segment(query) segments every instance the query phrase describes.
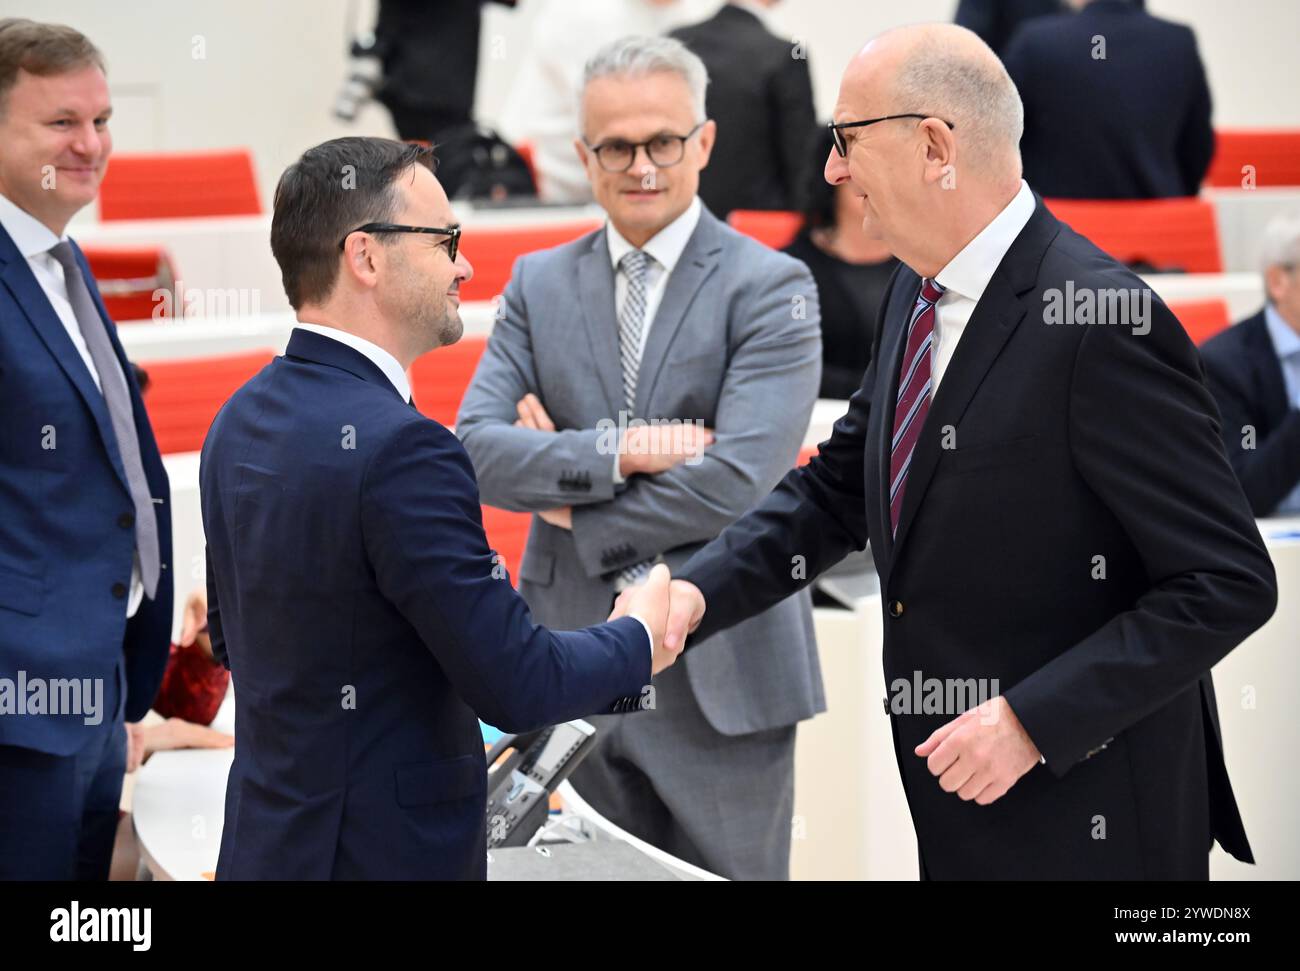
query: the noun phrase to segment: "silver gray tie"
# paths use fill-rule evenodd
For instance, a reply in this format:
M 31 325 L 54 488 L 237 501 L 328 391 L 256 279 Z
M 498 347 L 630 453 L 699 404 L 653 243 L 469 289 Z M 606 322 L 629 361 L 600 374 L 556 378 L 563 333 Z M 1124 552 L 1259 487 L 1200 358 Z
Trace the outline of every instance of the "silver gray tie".
M 70 242 L 62 240 L 48 251 L 62 266 L 69 300 L 98 376 L 123 465 L 135 511 L 134 522 L 136 545 L 145 593 L 152 600 L 155 596 L 160 574 L 160 550 L 154 507 L 143 468 L 129 391 L 121 366 L 109 339 L 105 324 L 91 296 Z
M 619 340 L 624 392 L 629 420 L 633 416 L 638 375 L 641 361 L 641 344 L 645 326 L 647 269 L 654 258 L 641 250 L 632 250 L 622 257 L 619 264 L 627 279 L 627 286 L 622 305 L 619 309 Z M 654 561 L 648 560 L 627 567 L 620 571 L 615 585 L 620 589 L 636 584 L 648 575 Z

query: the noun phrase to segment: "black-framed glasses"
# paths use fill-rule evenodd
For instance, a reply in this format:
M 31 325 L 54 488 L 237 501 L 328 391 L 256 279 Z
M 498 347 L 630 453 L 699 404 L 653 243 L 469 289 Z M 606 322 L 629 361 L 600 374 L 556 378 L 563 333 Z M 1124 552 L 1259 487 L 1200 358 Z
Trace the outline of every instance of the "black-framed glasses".
M 462 228 L 458 225 L 447 227 L 420 227 L 378 222 L 374 222 L 365 224 L 350 231 L 340 240 L 338 245 L 340 250 L 344 249 L 348 237 L 357 232 L 379 233 L 383 232 L 394 233 L 435 234 L 449 237 L 448 252 L 450 260 L 454 263 L 457 257 L 459 240 L 462 234 Z
M 684 156 L 685 143 L 699 131 L 706 122 L 700 122 L 685 135 L 661 133 L 644 142 L 631 142 L 619 139 L 610 140 L 593 146 L 583 141 L 587 148 L 595 154 L 598 163 L 604 171 L 612 173 L 626 172 L 634 163 L 638 149 L 644 148 L 651 163 L 660 168 L 669 167 L 679 163 Z
M 895 114 L 867 120 L 837 123 L 829 123 L 827 127 L 831 132 L 835 148 L 839 155 L 843 158 L 847 158 L 847 143 L 843 135 L 844 129 L 865 127 L 889 120 L 912 118 L 923 120 L 933 116 L 927 114 L 906 113 L 902 114 Z M 955 130 L 955 126 L 952 122 L 944 121 L 950 130 Z

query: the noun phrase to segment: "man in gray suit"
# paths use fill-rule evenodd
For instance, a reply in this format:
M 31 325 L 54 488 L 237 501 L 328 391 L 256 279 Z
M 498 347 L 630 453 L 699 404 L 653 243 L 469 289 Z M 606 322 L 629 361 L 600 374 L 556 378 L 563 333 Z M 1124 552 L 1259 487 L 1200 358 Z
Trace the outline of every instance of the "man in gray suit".
M 704 116 L 705 68 L 682 44 L 668 38 L 626 38 L 599 51 L 585 67 L 578 154 L 609 221 L 604 229 L 567 245 L 524 256 L 515 266 L 486 352 L 462 405 L 456 429 L 475 465 L 484 503 L 535 514 L 520 571 L 520 590 L 541 624 L 578 628 L 607 617 L 615 594 L 660 559 L 674 569 L 764 495 L 794 465 L 819 386 L 821 353 L 817 291 L 806 266 L 733 231 L 703 208 L 695 193 L 713 144 L 715 125 Z M 642 711 L 627 719 L 595 718 L 603 741 L 571 777 L 577 790 L 613 823 L 677 856 L 730 878 L 788 878 L 796 724 L 826 709 L 808 597 L 802 593 L 717 636 L 656 679 Z M 671 436 L 627 424 L 630 420 L 681 420 Z

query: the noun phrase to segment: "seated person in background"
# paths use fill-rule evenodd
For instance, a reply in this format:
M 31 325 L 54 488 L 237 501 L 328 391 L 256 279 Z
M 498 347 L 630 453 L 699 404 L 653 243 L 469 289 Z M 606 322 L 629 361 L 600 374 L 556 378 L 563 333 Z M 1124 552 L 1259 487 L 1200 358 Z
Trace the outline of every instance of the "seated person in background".
M 1080 13 L 1036 18 L 1020 27 L 1002 51 L 1002 58 L 1024 101 L 1024 132 L 1020 146 L 1025 178 L 1044 198 L 1141 199 L 1197 195 L 1214 151 L 1210 90 L 1191 28 L 1157 18 L 1129 0 L 1070 0 Z
M 717 123 L 718 132 L 710 166 L 700 173 L 699 196 L 712 213 L 724 221 L 732 210 L 786 210 L 796 207 L 805 177 L 808 139 L 815 137 L 816 119 L 808 59 L 794 43 L 773 31 L 766 15 L 778 0 L 731 0 L 709 20 L 676 30 L 670 35 L 681 41 L 704 62 L 710 79 L 706 95 L 706 115 Z M 813 166 L 819 178 L 825 155 Z
M 823 361 L 819 398 L 847 399 L 859 388 L 870 360 L 878 310 L 887 284 L 898 263 L 881 242 L 867 238 L 862 229 L 862 201 L 848 181 L 834 187 L 824 178 L 823 165 L 834 144 L 829 131 L 824 128 L 812 144 L 799 202 L 806 222 L 798 237 L 782 251 L 804 262 L 811 271 L 820 295 Z
M 1208 341 L 1201 349 L 1210 387 L 1222 415 L 1222 431 L 1226 452 L 1256 516 L 1300 514 L 1300 211 L 1274 217 L 1265 231 L 1262 259 L 1267 304 L 1260 312 Z

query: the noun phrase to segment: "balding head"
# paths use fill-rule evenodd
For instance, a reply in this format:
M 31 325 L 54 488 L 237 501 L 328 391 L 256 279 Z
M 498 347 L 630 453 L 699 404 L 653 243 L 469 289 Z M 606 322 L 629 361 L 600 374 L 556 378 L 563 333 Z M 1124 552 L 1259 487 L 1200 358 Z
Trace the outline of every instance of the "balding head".
M 882 240 L 898 257 L 924 275 L 936 272 L 1007 205 L 1021 186 L 1020 140 L 1024 113 L 1017 90 L 998 58 L 973 32 L 947 23 L 898 27 L 871 40 L 854 56 L 843 77 L 833 119 L 840 126 L 846 154 L 831 151 L 824 174 L 833 185 L 848 182 L 862 200 L 864 232 L 870 237 Z
M 873 93 L 887 100 L 889 113 L 915 113 L 933 116 L 953 123 L 953 132 L 966 167 L 1020 177 L 1019 141 L 1023 132 L 1023 106 L 1017 89 L 997 55 L 973 31 L 951 24 L 925 24 L 896 28 L 877 36 L 860 50 L 845 72 L 842 90 L 858 89 L 865 97 Z

